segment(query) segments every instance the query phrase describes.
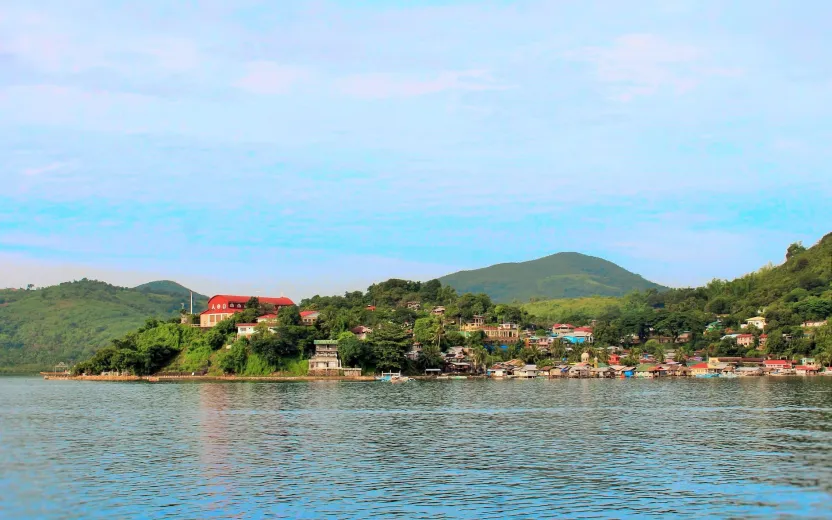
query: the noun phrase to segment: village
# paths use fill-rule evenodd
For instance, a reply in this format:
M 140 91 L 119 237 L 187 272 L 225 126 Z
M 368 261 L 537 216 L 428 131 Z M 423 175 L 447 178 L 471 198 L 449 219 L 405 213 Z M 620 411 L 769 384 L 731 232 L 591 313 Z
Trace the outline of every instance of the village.
M 768 336 L 764 332 L 767 320 L 760 316 L 752 317 L 740 326 L 740 331 L 725 330 L 721 338 L 751 349 L 760 349 L 755 357 L 710 357 L 703 351 L 694 351 L 683 357 L 681 348 L 676 348 L 690 339 L 691 333 L 685 330 L 676 339 L 651 333 L 646 343 L 661 346 L 659 355 L 642 346 L 637 335 L 629 338 L 630 346 L 596 345 L 592 323 L 579 327 L 568 323 L 555 323 L 547 331 L 524 329 L 513 323 L 487 324 L 483 315 L 474 315 L 470 321 L 456 323 L 446 322 L 447 327 L 457 329 L 462 338 L 479 333 L 489 352 L 505 352 L 520 345 L 548 363 L 538 365 L 518 357 L 485 365 L 485 360 L 470 346 L 452 346 L 442 353 L 441 362 L 435 366 L 423 368 L 423 377 L 452 378 L 484 377 L 500 379 L 563 378 L 658 378 L 671 377 L 724 378 L 770 376 L 799 376 L 832 375 L 832 371 L 823 369 L 812 357 L 802 357 L 799 362 L 786 359 L 767 359 L 763 352 Z M 308 360 L 308 376 L 323 376 L 362 377 L 362 368 L 342 366 L 337 339 L 315 340 L 315 352 Z M 209 328 L 242 309 L 249 297 L 217 295 L 209 301 L 208 309 L 200 314 L 198 327 Z M 277 325 L 277 312 L 260 315 L 253 323 L 237 323 L 237 337 L 248 338 L 264 327 L 273 332 Z M 314 326 L 320 315 L 317 310 L 299 311 L 303 326 Z M 405 356 L 414 363 L 419 360 L 425 346 L 415 340 Z M 357 339 L 366 342 L 374 329 L 360 325 L 350 329 Z M 287 297 L 259 299 L 277 309 L 294 304 Z M 442 321 L 446 308 L 438 306 L 429 309 L 429 314 Z M 827 324 L 826 320 L 802 323 L 807 332 Z M 721 330 L 721 321 L 708 324 L 706 331 Z M 419 302 L 406 302 L 410 310 L 419 310 Z M 375 306 L 368 306 L 368 311 L 375 311 Z

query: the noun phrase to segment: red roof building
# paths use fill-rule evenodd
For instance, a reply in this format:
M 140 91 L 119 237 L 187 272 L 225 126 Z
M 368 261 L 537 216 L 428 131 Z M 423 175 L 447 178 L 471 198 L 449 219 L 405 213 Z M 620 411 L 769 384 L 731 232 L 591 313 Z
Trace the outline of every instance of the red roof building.
M 237 312 L 242 312 L 245 308 L 245 304 L 250 300 L 251 296 L 223 295 L 215 295 L 209 299 L 207 310 L 201 313 L 200 318 L 200 326 L 209 328 L 214 326 L 219 322 L 229 317 Z M 294 302 L 288 298 L 282 297 L 258 297 L 260 304 L 271 304 L 277 309 L 285 306 L 294 305 Z
M 300 313 L 301 319 L 304 325 L 314 325 L 318 318 L 321 312 L 312 310 L 302 311 Z
M 767 368 L 792 368 L 792 362 L 788 360 L 765 360 L 763 364 Z

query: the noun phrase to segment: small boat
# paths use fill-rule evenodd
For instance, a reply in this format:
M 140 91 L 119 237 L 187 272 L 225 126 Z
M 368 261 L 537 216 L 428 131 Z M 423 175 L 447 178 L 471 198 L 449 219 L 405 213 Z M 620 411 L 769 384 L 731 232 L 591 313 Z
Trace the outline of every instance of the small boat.
M 401 375 L 401 372 L 383 372 L 380 377 L 376 377 L 376 380 L 384 382 L 396 383 L 400 383 L 407 382 L 413 379 L 408 377 Z

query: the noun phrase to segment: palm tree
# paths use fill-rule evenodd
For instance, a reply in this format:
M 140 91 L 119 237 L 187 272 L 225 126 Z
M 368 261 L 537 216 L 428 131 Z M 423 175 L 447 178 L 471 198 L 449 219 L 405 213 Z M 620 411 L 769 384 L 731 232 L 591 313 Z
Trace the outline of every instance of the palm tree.
M 485 365 L 488 357 L 488 352 L 482 345 L 478 345 L 473 347 L 472 360 L 474 363 L 475 371 L 479 372 L 479 368 Z
M 560 363 L 562 362 L 567 353 L 565 348 L 562 342 L 557 340 L 553 342 L 550 348 L 550 355 Z

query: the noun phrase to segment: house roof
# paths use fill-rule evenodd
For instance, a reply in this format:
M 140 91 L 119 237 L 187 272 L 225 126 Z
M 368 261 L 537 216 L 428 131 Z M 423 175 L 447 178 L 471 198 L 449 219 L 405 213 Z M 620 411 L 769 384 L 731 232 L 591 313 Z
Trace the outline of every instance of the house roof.
M 257 323 L 239 323 L 235 326 L 237 326 L 237 328 L 244 327 L 253 327 L 257 326 Z
M 570 328 L 574 328 L 575 327 L 571 324 L 566 323 L 566 324 L 557 323 L 553 325 L 553 328 L 566 328 L 566 327 Z
M 818 367 L 812 366 L 801 365 L 794 367 L 797 370 L 818 370 Z
M 312 311 L 301 311 L 300 314 L 301 317 L 304 317 L 312 315 L 317 315 L 321 313 L 318 311 L 310 310 Z
M 260 303 L 267 303 L 279 306 L 283 306 L 294 305 L 294 303 L 291 299 L 284 297 L 257 297 Z M 212 299 L 219 297 L 225 298 L 228 302 L 241 303 L 245 303 L 250 300 L 251 296 L 227 295 L 216 295 L 211 298 Z
M 791 366 L 793 362 L 786 360 L 765 360 L 763 365 L 770 366 Z
M 269 313 L 257 317 L 257 319 L 275 319 L 277 318 L 277 314 L 273 313 Z

